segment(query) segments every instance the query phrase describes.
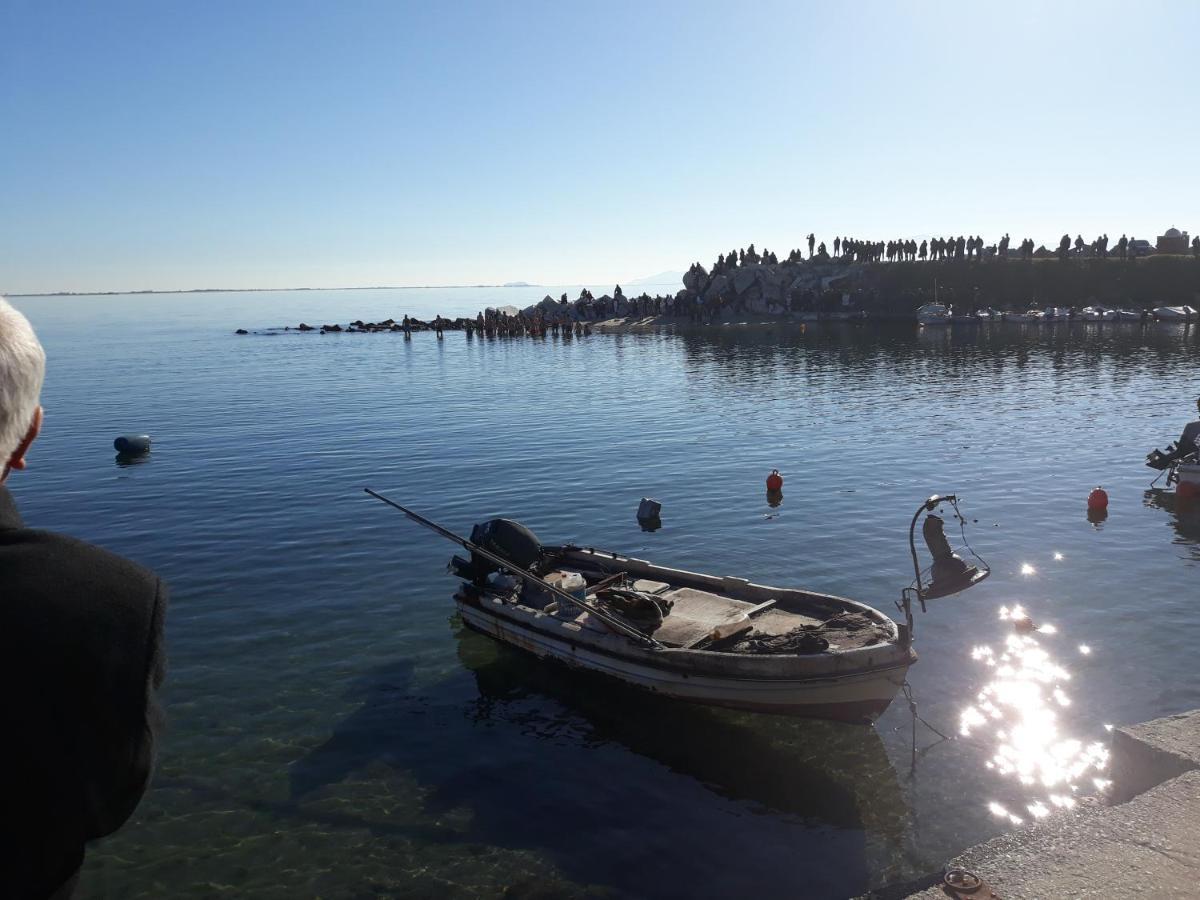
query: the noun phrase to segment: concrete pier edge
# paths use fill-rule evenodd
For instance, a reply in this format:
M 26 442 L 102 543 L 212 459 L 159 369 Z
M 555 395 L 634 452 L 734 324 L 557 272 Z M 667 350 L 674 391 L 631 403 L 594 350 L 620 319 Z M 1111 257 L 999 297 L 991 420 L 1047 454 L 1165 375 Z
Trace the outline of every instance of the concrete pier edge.
M 970 870 L 985 880 L 1003 900 L 1079 897 L 1192 897 L 1200 880 L 1200 741 L 1200 709 L 1114 730 L 1111 742 L 1109 795 L 1103 800 L 1083 804 L 1075 811 L 1000 836 L 968 849 L 945 865 Z M 941 888 L 942 872 L 866 893 L 859 900 L 944 900 L 948 895 Z

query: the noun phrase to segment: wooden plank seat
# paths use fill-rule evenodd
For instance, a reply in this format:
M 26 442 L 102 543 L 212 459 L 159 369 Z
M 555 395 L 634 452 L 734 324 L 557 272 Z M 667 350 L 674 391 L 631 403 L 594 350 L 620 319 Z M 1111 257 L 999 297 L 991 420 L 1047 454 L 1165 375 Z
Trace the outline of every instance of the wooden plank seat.
M 662 598 L 672 602 L 671 610 L 662 623 L 652 634 L 655 639 L 669 646 L 680 647 L 689 647 L 707 638 L 718 628 L 726 634 L 750 627 L 751 621 L 748 614 L 755 606 L 750 603 L 691 588 L 677 588 L 661 594 Z

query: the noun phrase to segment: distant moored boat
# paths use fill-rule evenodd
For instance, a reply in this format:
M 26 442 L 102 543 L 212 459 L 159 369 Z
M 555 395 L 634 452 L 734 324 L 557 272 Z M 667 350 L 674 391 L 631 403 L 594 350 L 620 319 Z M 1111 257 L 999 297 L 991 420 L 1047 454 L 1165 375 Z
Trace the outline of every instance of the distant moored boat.
M 1019 323 L 1040 323 L 1044 317 L 1044 313 L 1036 309 L 1030 309 L 1022 313 L 1011 313 L 1007 316 L 1006 320 L 1010 322 Z
M 950 322 L 952 310 L 950 306 L 934 302 L 922 305 L 917 311 L 917 320 L 922 325 L 944 325 Z

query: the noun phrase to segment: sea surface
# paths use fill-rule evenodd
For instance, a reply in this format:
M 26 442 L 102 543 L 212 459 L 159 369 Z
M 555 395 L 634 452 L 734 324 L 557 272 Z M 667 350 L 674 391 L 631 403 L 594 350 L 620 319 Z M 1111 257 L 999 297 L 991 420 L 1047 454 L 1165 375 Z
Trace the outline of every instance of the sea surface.
M 932 330 L 897 324 L 738 327 L 532 339 L 270 332 L 281 325 L 472 313 L 486 305 L 524 305 L 565 287 L 18 298 L 49 352 L 44 435 L 10 484 L 28 523 L 84 537 L 154 568 L 170 583 L 168 729 L 153 785 L 130 823 L 88 852 L 82 898 L 649 897 L 841 897 L 933 870 L 962 848 L 1075 804 L 1103 789 L 1108 728 L 1199 707 L 1200 515 L 1153 488 L 1144 455 L 1178 436 L 1200 391 L 1197 330 L 1179 325 L 999 325 Z M 908 677 L 922 719 L 917 726 L 902 696 L 872 729 L 683 706 L 534 660 L 462 628 L 444 566 L 455 548 L 362 492 L 368 485 L 460 532 L 497 514 L 519 519 L 548 541 L 579 541 L 676 566 L 843 594 L 890 611 L 912 577 L 906 531 L 919 502 L 936 491 L 960 494 L 968 542 L 993 569 L 987 582 L 916 613 L 917 662 Z M 151 433 L 155 449 L 141 464 L 119 465 L 111 441 L 126 431 Z M 661 530 L 641 531 L 634 514 L 643 495 L 663 503 Z M 1086 516 L 1086 497 L 1099 484 L 1111 497 L 1106 519 Z M 782 505 L 769 505 L 763 480 L 774 467 L 786 478 Z M 1043 629 L 1018 635 L 1012 620 L 1023 611 Z

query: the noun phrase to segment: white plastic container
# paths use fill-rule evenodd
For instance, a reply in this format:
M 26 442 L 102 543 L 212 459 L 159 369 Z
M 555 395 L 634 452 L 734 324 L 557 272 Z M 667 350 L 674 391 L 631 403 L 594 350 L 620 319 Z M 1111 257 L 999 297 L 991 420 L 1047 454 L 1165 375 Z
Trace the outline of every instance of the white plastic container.
M 543 580 L 549 584 L 582 600 L 585 598 L 587 588 L 586 581 L 580 573 L 567 571 L 555 571 L 546 575 Z M 554 603 L 553 614 L 564 619 L 575 619 L 583 610 L 578 606 L 556 596 L 552 598 Z
M 549 573 L 543 580 L 557 588 L 573 595 L 581 599 L 585 598 L 587 586 L 586 581 L 580 573 L 560 570 Z

